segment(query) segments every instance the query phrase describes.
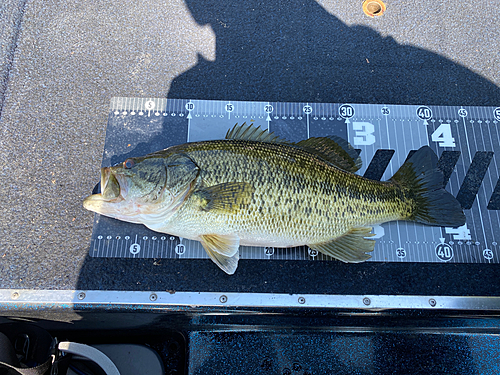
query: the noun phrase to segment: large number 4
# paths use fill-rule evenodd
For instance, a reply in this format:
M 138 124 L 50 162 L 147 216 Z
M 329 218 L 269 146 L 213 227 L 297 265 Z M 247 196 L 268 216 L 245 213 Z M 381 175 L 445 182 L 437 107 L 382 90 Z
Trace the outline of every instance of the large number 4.
M 451 127 L 449 123 L 443 123 L 432 133 L 431 137 L 432 141 L 437 142 L 438 142 L 439 146 L 444 147 L 456 147 L 455 140 L 453 136 L 452 137 Z

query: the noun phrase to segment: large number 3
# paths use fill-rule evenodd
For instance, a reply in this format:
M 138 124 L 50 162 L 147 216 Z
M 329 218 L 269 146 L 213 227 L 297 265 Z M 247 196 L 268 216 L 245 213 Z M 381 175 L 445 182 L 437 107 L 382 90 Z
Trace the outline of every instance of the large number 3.
M 374 125 L 370 123 L 366 122 L 353 122 L 353 130 L 355 130 L 355 136 L 353 140 L 354 145 L 371 145 L 375 143 L 374 129 Z

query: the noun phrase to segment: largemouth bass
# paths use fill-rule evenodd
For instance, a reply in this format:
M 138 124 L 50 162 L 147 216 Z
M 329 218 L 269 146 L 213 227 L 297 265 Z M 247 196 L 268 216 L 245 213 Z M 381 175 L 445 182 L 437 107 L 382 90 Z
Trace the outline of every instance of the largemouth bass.
M 256 127 L 244 124 L 229 130 L 224 140 L 195 142 L 175 146 L 141 157 L 130 158 L 115 166 L 101 169 L 101 194 L 90 195 L 82 202 L 85 208 L 103 215 L 129 222 L 142 224 L 155 231 L 200 241 L 212 260 L 228 274 L 233 274 L 239 263 L 239 245 L 283 247 L 306 246 L 345 262 L 361 262 L 370 258 L 369 252 L 374 249 L 375 241 L 368 238 L 373 225 L 395 220 L 408 220 L 436 226 L 458 227 L 465 223 L 465 216 L 457 200 L 443 188 L 443 174 L 437 167 L 437 157 L 428 146 L 422 147 L 409 158 L 389 181 L 383 182 L 367 179 L 354 173 L 361 167 L 361 158 L 347 141 L 337 137 L 312 138 L 295 143 L 289 142 Z

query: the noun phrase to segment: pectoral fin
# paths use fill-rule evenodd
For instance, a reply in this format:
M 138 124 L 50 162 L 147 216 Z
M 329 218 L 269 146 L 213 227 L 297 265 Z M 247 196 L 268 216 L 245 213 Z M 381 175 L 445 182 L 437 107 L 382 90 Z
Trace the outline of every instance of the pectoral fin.
M 375 235 L 371 233 L 372 227 L 362 227 L 360 228 L 354 228 L 344 235 L 331 241 L 317 244 L 307 245 L 312 249 L 316 250 L 337 259 L 347 263 L 357 263 L 365 261 L 372 257 L 365 253 L 373 251 L 375 244 L 374 240 L 364 238 Z
M 241 209 L 244 209 L 251 203 L 255 189 L 251 184 L 243 182 L 228 182 L 213 186 L 202 188 L 194 192 L 193 193 L 193 199 L 195 199 L 200 208 L 205 211 L 211 211 L 213 210 L 233 213 Z
M 201 235 L 200 241 L 207 253 L 215 264 L 216 263 L 222 270 L 228 274 L 234 274 L 238 266 L 239 254 L 239 238 L 235 235 L 219 236 L 221 235 Z

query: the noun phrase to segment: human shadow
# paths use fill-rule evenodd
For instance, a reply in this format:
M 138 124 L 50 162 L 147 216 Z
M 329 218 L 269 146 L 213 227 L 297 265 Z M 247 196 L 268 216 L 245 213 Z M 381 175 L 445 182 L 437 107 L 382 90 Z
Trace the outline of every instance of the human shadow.
M 500 90 L 496 85 L 465 67 L 435 53 L 412 46 L 398 44 L 391 36 L 385 37 L 367 26 L 348 26 L 312 0 L 294 0 L 265 2 L 254 0 L 236 3 L 225 0 L 209 0 L 205 1 L 185 0 L 196 21 L 201 25 L 210 24 L 216 36 L 216 59 L 212 63 L 199 55 L 197 65 L 174 79 L 168 94 L 168 98 L 251 100 L 317 102 L 333 102 L 396 104 L 459 105 L 496 106 L 500 103 Z

